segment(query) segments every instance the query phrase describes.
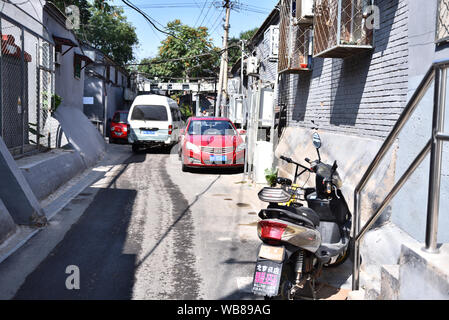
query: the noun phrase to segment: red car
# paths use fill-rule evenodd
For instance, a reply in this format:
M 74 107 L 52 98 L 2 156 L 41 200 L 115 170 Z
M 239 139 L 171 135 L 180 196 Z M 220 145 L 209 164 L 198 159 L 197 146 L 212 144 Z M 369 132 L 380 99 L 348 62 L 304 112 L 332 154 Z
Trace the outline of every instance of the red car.
M 128 130 L 127 125 L 128 111 L 116 111 L 111 121 L 110 128 L 110 141 L 111 143 L 119 141 L 127 142 L 128 140 Z
M 189 168 L 196 167 L 243 167 L 244 163 L 244 157 L 246 145 L 233 123 L 228 118 L 197 117 L 191 117 L 188 121 L 181 143 L 181 148 L 180 152 L 182 163 L 182 170 L 185 171 Z

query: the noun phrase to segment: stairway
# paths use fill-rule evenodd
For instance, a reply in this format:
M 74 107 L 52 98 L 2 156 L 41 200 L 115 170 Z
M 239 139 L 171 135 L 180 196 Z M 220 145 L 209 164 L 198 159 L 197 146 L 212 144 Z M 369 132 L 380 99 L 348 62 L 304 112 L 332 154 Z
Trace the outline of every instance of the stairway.
M 356 291 L 351 291 L 348 295 L 348 300 L 449 300 L 449 244 L 444 244 L 439 247 L 439 254 L 434 254 L 428 253 L 422 250 L 424 244 L 418 243 L 402 244 L 398 264 L 390 265 L 382 265 L 380 269 L 380 275 L 375 276 L 362 272 L 361 275 L 361 289 Z

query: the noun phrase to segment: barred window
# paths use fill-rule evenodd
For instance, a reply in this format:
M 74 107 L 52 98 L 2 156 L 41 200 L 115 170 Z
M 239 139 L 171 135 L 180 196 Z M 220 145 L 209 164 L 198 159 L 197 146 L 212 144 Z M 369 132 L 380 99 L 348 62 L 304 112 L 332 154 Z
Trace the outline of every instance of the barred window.
M 436 35 L 436 42 L 438 43 L 445 42 L 449 41 L 449 0 L 438 0 L 437 20 Z

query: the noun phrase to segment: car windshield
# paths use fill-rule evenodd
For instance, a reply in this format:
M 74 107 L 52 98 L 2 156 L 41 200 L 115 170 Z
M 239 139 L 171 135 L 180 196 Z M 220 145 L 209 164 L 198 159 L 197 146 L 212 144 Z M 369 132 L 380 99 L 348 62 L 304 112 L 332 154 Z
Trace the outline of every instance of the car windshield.
M 167 121 L 168 119 L 167 109 L 165 106 L 159 105 L 138 105 L 136 106 L 135 106 L 132 113 L 131 120 L 135 120 L 156 121 Z
M 237 133 L 234 128 L 230 121 L 223 120 L 192 120 L 189 125 L 188 132 L 189 135 L 236 135 Z
M 121 113 L 116 113 L 113 118 L 112 121 L 116 123 L 127 123 L 128 113 L 126 112 L 119 112 Z

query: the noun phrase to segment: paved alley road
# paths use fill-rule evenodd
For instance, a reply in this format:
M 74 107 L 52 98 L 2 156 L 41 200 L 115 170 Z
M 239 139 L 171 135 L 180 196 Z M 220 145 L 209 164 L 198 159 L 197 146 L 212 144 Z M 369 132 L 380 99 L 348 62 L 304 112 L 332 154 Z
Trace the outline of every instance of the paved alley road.
M 15 299 L 254 299 L 249 289 L 258 241 L 255 225 L 259 208 L 246 195 L 256 196 L 253 191 L 241 183 L 242 175 L 223 171 L 183 173 L 177 156 L 160 150 L 134 155 L 130 151 L 130 157 L 117 168 L 111 180 L 106 182 L 99 181 L 87 188 L 58 214 L 70 216 L 80 203 L 88 203 L 84 212 L 59 243 L 27 278 L 15 295 Z M 65 272 L 68 266 L 77 266 L 80 273 L 80 290 L 70 290 L 66 289 L 66 279 L 71 275 Z M 117 146 L 122 152 L 131 146 Z

